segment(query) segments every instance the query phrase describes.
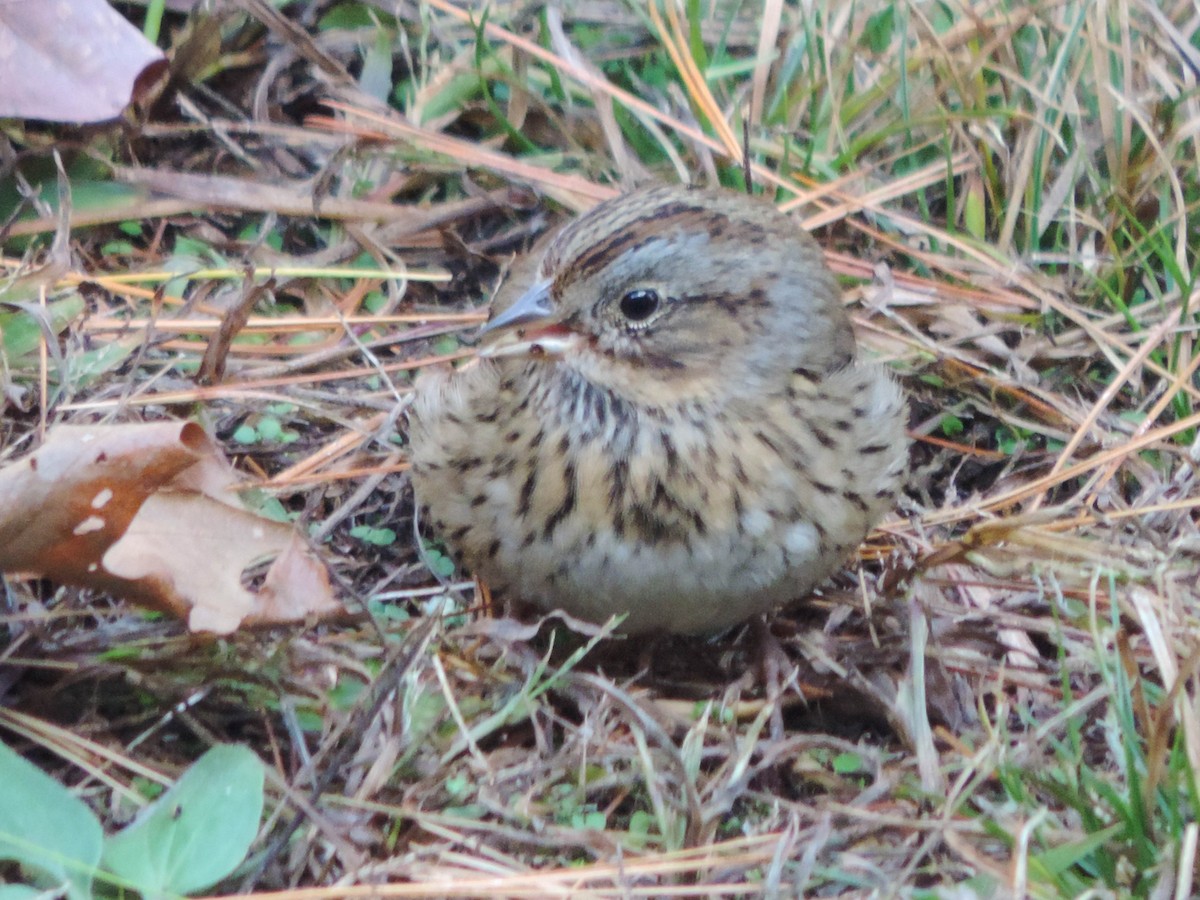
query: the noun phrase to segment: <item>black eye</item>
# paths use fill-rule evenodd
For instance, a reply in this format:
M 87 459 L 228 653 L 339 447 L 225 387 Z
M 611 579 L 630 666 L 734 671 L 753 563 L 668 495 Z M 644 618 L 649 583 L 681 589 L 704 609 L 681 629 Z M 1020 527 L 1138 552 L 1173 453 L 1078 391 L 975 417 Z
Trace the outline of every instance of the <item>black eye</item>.
M 627 293 L 620 299 L 619 306 L 620 311 L 630 322 L 642 322 L 649 318 L 658 308 L 661 302 L 659 294 L 655 291 L 650 289 L 635 289 Z

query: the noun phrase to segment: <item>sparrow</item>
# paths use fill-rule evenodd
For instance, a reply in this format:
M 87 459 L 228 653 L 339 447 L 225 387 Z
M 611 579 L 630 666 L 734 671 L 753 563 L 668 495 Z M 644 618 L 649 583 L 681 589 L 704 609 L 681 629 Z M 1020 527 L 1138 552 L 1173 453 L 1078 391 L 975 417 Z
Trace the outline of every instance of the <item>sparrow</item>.
M 620 614 L 622 633 L 710 634 L 809 593 L 837 569 L 895 502 L 907 465 L 906 402 L 898 384 L 882 366 L 860 359 L 838 286 L 815 240 L 766 200 L 727 191 L 659 185 L 631 192 L 601 204 L 562 229 L 521 264 L 499 292 L 476 359 L 459 370 L 425 369 L 415 383 L 408 419 L 413 485 L 423 519 L 460 562 L 502 596 L 598 623 Z

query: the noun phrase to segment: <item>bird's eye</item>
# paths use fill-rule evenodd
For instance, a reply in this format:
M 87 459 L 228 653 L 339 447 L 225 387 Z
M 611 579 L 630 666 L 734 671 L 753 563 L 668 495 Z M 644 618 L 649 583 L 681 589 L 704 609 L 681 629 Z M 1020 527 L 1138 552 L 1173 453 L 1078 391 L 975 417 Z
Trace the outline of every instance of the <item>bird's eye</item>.
M 649 289 L 635 289 L 625 294 L 621 299 L 618 306 L 620 311 L 625 318 L 631 322 L 638 323 L 643 322 L 655 313 L 659 307 L 661 300 L 657 291 Z

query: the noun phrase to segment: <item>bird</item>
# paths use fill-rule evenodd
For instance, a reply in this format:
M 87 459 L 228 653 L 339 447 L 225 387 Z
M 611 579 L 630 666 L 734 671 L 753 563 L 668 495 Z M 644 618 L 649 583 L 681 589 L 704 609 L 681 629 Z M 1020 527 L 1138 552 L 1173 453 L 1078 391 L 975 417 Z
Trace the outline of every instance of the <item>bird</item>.
M 451 553 L 499 596 L 600 624 L 617 614 L 622 634 L 711 635 L 808 594 L 835 571 L 896 502 L 907 469 L 906 399 L 886 367 L 861 359 L 837 282 L 815 240 L 765 198 L 721 189 L 659 184 L 618 195 L 572 221 L 516 264 L 497 293 L 474 360 L 461 368 L 431 367 L 418 373 L 407 415 L 412 481 L 420 516 Z

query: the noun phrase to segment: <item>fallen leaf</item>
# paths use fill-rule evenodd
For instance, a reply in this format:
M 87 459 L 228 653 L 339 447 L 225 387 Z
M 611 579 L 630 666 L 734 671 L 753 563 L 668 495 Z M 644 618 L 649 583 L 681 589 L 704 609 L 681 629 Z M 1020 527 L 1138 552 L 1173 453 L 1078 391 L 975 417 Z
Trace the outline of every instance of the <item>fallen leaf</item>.
M 77 123 L 98 122 L 118 117 L 129 103 L 166 71 L 167 63 L 161 51 L 145 39 L 142 34 L 103 0 L 57 0 L 51 1 L 0 2 L 0 116 Z
M 292 527 L 260 517 L 242 508 L 236 490 L 238 478 L 213 440 L 195 423 L 158 423 L 139 425 L 93 426 L 57 426 L 38 451 L 0 470 L 0 571 L 33 573 L 59 582 L 94 588 L 187 619 L 190 630 L 230 633 L 242 624 L 292 622 L 339 612 L 324 565 L 316 560 Z M 243 585 L 244 571 L 274 559 L 258 591 Z

